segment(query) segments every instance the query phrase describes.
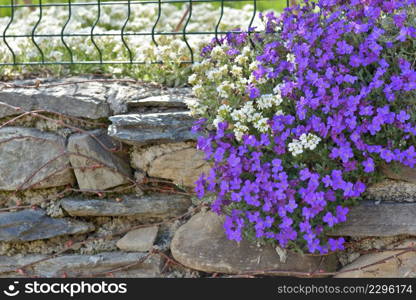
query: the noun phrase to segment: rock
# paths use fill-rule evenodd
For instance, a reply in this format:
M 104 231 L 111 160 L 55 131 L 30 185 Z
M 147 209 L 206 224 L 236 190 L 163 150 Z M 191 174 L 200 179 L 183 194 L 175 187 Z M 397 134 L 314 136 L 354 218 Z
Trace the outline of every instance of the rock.
M 0 277 L 3 277 L 4 273 L 9 274 L 14 271 L 19 269 L 23 266 L 37 261 L 46 258 L 46 255 L 30 255 L 24 256 L 20 254 L 19 255 L 13 256 L 0 256 Z
M 195 148 L 195 142 L 178 142 L 180 143 L 175 143 L 159 144 L 151 146 L 143 147 L 133 147 L 132 157 L 131 161 L 133 168 L 145 171 L 147 171 L 153 161 L 159 157 L 170 153 L 179 151 L 184 149 L 188 149 Z
M 204 159 L 204 154 L 195 149 L 184 149 L 179 151 L 167 154 L 155 159 L 150 166 L 147 172 L 149 176 L 154 177 L 170 179 L 175 183 L 179 185 L 183 185 L 189 187 L 193 187 L 195 183 L 202 173 L 208 174 L 211 168 L 209 164 Z
M 178 143 L 164 144 L 152 146 L 135 150 L 132 155 L 132 160 L 133 166 L 146 172 L 149 176 L 173 180 L 172 181 L 176 184 L 189 187 L 193 187 L 195 182 L 202 173 L 208 174 L 211 167 L 204 159 L 204 153 L 195 149 L 194 143 L 187 143 Z
M 132 175 L 132 171 L 129 165 L 128 160 L 107 150 L 108 149 L 116 149 L 120 146 L 101 130 L 92 131 L 87 134 L 75 134 L 70 136 L 68 144 L 68 151 L 81 154 L 85 156 L 70 155 L 70 162 L 73 167 L 78 184 L 81 189 L 101 190 L 110 188 L 131 182 Z M 83 156 L 91 157 L 93 159 L 89 159 Z M 101 165 L 97 168 L 92 166 Z
M 416 202 L 416 184 L 407 182 L 391 180 L 386 180 L 370 186 L 367 190 L 366 195 L 367 199 L 377 201 L 384 201 L 407 202 Z
M 120 250 L 129 251 L 145 252 L 151 249 L 155 241 L 158 231 L 157 225 L 152 227 L 140 228 L 129 232 L 122 238 L 117 242 L 117 246 Z
M 165 95 L 153 96 L 128 102 L 128 108 L 143 107 L 164 107 L 183 109 L 187 108 L 186 101 L 192 101 L 192 98 L 185 94 L 167 94 Z
M 410 203 L 388 203 L 374 204 L 374 202 L 364 202 L 358 206 L 352 208 L 347 217 L 347 221 L 334 231 L 327 234 L 329 235 L 365 237 L 370 236 L 378 236 L 382 237 L 400 235 L 416 235 L 416 204 Z
M 211 212 L 202 212 L 195 215 L 184 225 L 177 230 L 171 244 L 171 251 L 173 256 L 177 261 L 190 268 L 206 272 L 235 274 L 263 270 L 277 270 L 286 271 L 311 272 L 321 269 L 327 271 L 333 271 L 337 263 L 334 255 L 324 256 L 312 256 L 297 254 L 293 252 L 289 251 L 285 262 L 281 262 L 278 254 L 272 246 L 265 246 L 259 247 L 246 241 L 238 243 L 228 240 L 224 232 L 223 223 L 225 219 Z
M 1 103 L 2 102 L 14 106 L 21 107 L 24 111 L 41 110 L 45 110 L 60 113 L 77 117 L 81 117 L 93 119 L 108 117 L 111 113 L 109 105 L 106 101 L 105 97 L 106 93 L 106 88 L 101 84 L 97 82 L 90 82 L 86 83 L 78 83 L 59 85 L 48 87 L 43 87 L 42 84 L 37 88 L 14 88 L 2 89 L 0 92 L 0 118 L 21 113 L 21 111 L 17 111 Z M 34 85 L 33 81 L 27 81 L 22 84 Z
M 400 278 L 407 277 L 414 278 L 416 275 L 416 271 L 415 267 L 416 263 L 416 251 L 410 251 L 395 257 L 397 255 L 403 252 L 403 250 L 391 250 L 363 255 L 350 264 L 343 267 L 335 277 L 340 278 Z M 415 247 L 416 244 L 414 239 L 409 239 L 394 248 L 402 248 Z M 383 263 L 375 264 L 377 262 L 384 261 Z M 376 265 L 369 266 L 369 265 L 374 264 Z M 355 270 L 356 268 L 360 269 Z
M 71 277 L 105 277 L 109 272 L 117 278 L 126 277 L 161 277 L 161 273 L 160 268 L 162 260 L 160 256 L 156 255 L 152 255 L 144 260 L 147 254 L 143 253 L 105 252 L 94 255 L 89 255 L 75 254 L 63 255 L 40 262 L 27 269 L 27 273 L 32 276 L 43 277 L 60 277 L 64 275 Z M 11 273 L 6 271 L 11 270 L 15 270 L 16 266 L 21 267 L 27 262 L 33 262 L 45 257 L 37 255 L 31 255 L 23 258 L 25 262 L 24 264 L 21 257 L 0 257 L 0 268 L 1 276 L 9 277 L 18 276 L 18 273 Z M 121 269 L 126 266 L 130 266 L 129 268 Z
M 89 200 L 78 198 L 68 198 L 61 200 L 62 207 L 70 216 L 132 216 L 144 218 L 166 218 L 179 216 L 187 211 L 191 204 L 191 200 L 187 197 L 180 195 L 156 194 L 138 197 L 132 196 L 122 196 L 119 198 L 123 201 L 107 200 Z
M 72 220 L 60 218 L 52 218 L 46 215 L 44 211 L 40 210 L 21 210 L 23 211 L 0 213 L 0 241 L 11 242 L 24 242 L 50 238 L 65 235 L 79 234 L 89 232 L 94 230 L 94 226 L 88 223 Z
M 412 168 L 401 164 L 399 163 L 392 163 L 390 164 L 382 164 L 381 166 L 381 170 L 388 178 L 412 183 L 416 184 L 416 168 Z
M 36 129 L 17 127 L 5 127 L 0 129 L 0 190 L 4 190 L 13 191 L 19 189 L 25 189 L 29 187 L 32 189 L 44 188 L 74 184 L 74 177 L 69 164 L 69 160 L 67 155 L 62 155 L 65 151 L 65 140 L 61 137 L 55 134 L 40 131 Z
M 119 115 L 111 117 L 112 125 L 109 126 L 108 131 L 109 135 L 126 143 L 140 146 L 152 143 L 167 143 L 178 142 L 197 139 L 197 135 L 190 131 L 194 121 L 189 112 L 172 112 L 168 113 L 136 114 Z

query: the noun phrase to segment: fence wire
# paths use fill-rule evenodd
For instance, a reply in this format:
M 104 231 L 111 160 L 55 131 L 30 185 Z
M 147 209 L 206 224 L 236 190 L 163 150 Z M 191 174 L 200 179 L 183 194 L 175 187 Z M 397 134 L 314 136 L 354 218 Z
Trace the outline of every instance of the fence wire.
M 90 2 L 71 0 L 65 2 L 53 3 L 48 0 L 0 0 L 0 47 L 5 47 L 0 56 L 0 66 L 21 65 L 61 65 L 84 64 L 132 64 L 165 63 L 164 60 L 148 61 L 142 58 L 138 59 L 133 50 L 135 46 L 130 43 L 130 38 L 137 36 L 150 37 L 148 43 L 159 47 L 159 37 L 165 36 L 182 40 L 186 45 L 189 54 L 183 63 L 194 63 L 195 47 L 189 43 L 189 36 L 212 36 L 216 38 L 228 32 L 220 29 L 225 16 L 225 9 L 231 5 L 248 4 L 252 5 L 252 15 L 246 30 L 249 31 L 260 10 L 259 3 L 266 3 L 268 9 L 280 8 L 289 6 L 289 0 L 177 0 L 109 1 L 99 0 Z M 216 24 L 212 30 L 189 30 L 188 26 L 192 21 L 193 13 L 200 9 L 197 5 L 210 2 L 218 13 Z M 148 30 L 139 30 L 129 27 L 134 13 L 141 13 L 142 8 L 152 4 L 156 10 L 155 14 Z M 108 11 L 120 6 L 125 9 L 125 15 L 118 29 L 111 28 L 98 30 L 98 26 L 104 17 L 109 17 L 104 14 L 103 10 Z M 167 5 L 181 7 L 183 13 L 176 26 L 173 30 L 159 30 L 158 26 L 167 16 L 161 14 Z M 105 55 L 108 49 L 103 49 L 99 41 L 103 38 L 119 38 L 119 45 L 114 47 L 114 51 L 122 51 L 127 59 L 121 60 L 108 59 Z M 86 9 L 89 15 L 88 31 L 77 32 L 69 26 L 73 20 L 78 18 L 74 12 L 79 8 Z M 51 39 L 59 39 L 63 59 L 50 59 L 50 55 L 47 55 L 41 41 Z M 45 12 L 52 9 L 65 11 L 67 18 L 56 15 L 56 23 L 61 23 L 59 32 L 47 32 L 48 25 L 51 20 L 50 15 L 45 19 Z M 90 43 L 95 50 L 95 54 L 78 57 L 73 53 L 77 43 Z M 11 30 L 17 24 L 21 24 L 24 10 L 29 14 L 33 21 L 30 25 L 30 31 L 17 29 Z M 28 39 L 23 50 L 18 47 L 17 39 Z M 21 53 L 29 53 L 33 59 L 28 59 Z M 38 30 L 41 26 L 47 30 Z M 23 60 L 18 56 L 24 56 Z

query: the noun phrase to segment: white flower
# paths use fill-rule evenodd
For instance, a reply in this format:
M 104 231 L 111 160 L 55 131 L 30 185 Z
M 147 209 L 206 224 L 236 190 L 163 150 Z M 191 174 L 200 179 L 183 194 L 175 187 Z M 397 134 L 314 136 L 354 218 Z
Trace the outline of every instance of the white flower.
M 283 85 L 284 84 L 280 83 L 276 85 L 273 89 L 273 93 L 277 95 L 281 95 L 281 89 Z
M 227 81 L 225 81 L 221 83 L 216 89 L 219 94 L 219 96 L 224 98 L 228 98 L 229 94 L 229 90 L 230 91 L 233 89 L 234 85 Z
M 317 146 L 321 140 L 321 138 L 311 133 L 305 134 L 304 132 L 299 138 L 299 140 L 295 139 L 290 143 L 288 145 L 288 150 L 293 154 L 291 155 L 296 156 L 302 153 L 304 149 L 314 150 Z
M 192 85 L 195 84 L 197 79 L 197 75 L 195 73 L 191 75 L 188 77 L 188 83 Z
M 291 155 L 296 156 L 303 153 L 303 147 L 299 140 L 295 139 L 290 143 L 288 145 L 288 150 L 293 154 Z
M 250 62 L 249 69 L 252 70 L 256 70 L 258 68 L 259 64 L 260 63 L 256 60 L 254 61 L 251 63 Z
M 231 73 L 236 77 L 238 77 L 242 76 L 243 72 L 243 71 L 242 67 L 241 67 L 234 65 L 233 65 L 231 69 Z
M 234 132 L 235 136 L 238 141 L 241 141 L 243 135 L 247 133 L 248 133 L 249 128 L 245 125 L 244 125 L 240 122 L 236 122 L 234 126 Z
M 251 52 L 252 54 L 252 49 L 250 47 L 246 46 L 245 46 L 242 51 L 242 55 L 245 56 L 250 56 Z
M 222 47 L 218 45 L 214 47 L 211 52 L 211 57 L 214 59 L 222 59 L 224 57 L 225 53 Z
M 267 123 L 268 119 L 266 118 L 262 118 L 258 120 L 254 123 L 254 127 L 260 131 L 260 132 L 264 133 L 268 131 L 269 127 Z
M 292 53 L 288 53 L 286 57 L 287 61 L 293 64 L 295 63 L 296 58 L 294 54 Z
M 192 87 L 193 94 L 197 97 L 201 97 L 204 90 L 203 86 L 201 84 L 197 84 Z
M 246 56 L 242 55 L 238 55 L 235 59 L 235 61 L 238 62 L 236 63 L 240 65 L 244 65 L 248 62 L 249 58 Z

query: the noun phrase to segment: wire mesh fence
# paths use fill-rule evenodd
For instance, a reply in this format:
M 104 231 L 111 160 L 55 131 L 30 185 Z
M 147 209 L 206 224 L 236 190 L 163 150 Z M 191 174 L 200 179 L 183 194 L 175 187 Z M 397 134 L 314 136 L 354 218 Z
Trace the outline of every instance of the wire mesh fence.
M 112 1 L 84 1 L 68 0 L 64 2 L 54 2 L 54 0 L 0 0 L 0 66 L 15 65 L 60 65 L 83 64 L 133 64 L 164 63 L 168 58 L 161 59 L 146 52 L 150 46 L 163 49 L 166 39 L 181 41 L 182 46 L 178 43 L 178 52 L 182 51 L 181 63 L 193 63 L 198 44 L 236 29 L 246 31 L 256 26 L 258 12 L 266 10 L 280 11 L 289 5 L 289 0 L 152 0 L 134 1 L 130 0 Z

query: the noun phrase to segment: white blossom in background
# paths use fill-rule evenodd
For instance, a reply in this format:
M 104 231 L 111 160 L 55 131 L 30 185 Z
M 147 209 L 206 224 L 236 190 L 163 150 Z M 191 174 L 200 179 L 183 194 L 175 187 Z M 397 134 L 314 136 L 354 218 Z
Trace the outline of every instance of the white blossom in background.
M 159 48 L 154 44 L 151 36 L 137 35 L 126 35 L 125 39 L 136 61 L 152 62 L 160 60 L 169 61 L 176 63 L 186 60 L 190 60 L 190 51 L 181 36 L 155 36 Z M 97 6 L 73 6 L 71 18 L 65 29 L 65 33 L 88 34 L 83 37 L 64 37 L 76 60 L 98 60 L 98 53 L 89 36 L 91 29 L 91 25 L 97 20 Z M 112 4 L 102 6 L 99 22 L 95 28 L 93 33 L 115 33 L 119 35 L 127 17 L 127 5 Z M 134 6 L 124 32 L 151 32 L 158 15 L 158 4 L 149 3 Z M 42 14 L 42 19 L 36 30 L 36 34 L 60 34 L 63 26 L 68 19 L 68 7 L 43 7 Z M 217 25 L 220 8 L 215 8 L 209 4 L 198 4 L 198 9 L 194 9 L 191 20 L 187 27 L 187 31 L 213 31 Z M 19 8 L 15 13 L 14 19 L 6 34 L 15 35 L 30 34 L 39 18 L 39 13 L 38 9 Z M 128 53 L 119 36 L 98 36 L 94 39 L 102 51 L 104 60 L 120 61 L 129 59 Z M 225 7 L 219 30 L 224 31 L 239 27 L 246 28 L 251 19 L 253 8 L 250 4 L 240 9 Z M 54 61 L 69 60 L 69 53 L 59 37 L 39 37 L 35 38 L 43 52 L 47 61 Z M 18 61 L 35 61 L 40 59 L 40 53 L 33 44 L 30 38 L 5 38 L 16 54 Z M 184 13 L 184 7 L 164 3 L 156 31 L 174 31 Z M 205 35 L 191 34 L 186 37 L 196 57 L 202 46 L 213 37 Z M 5 43 L 0 43 L 0 61 L 12 61 L 12 56 Z M 0 22 L 0 32 L 3 32 L 10 21 L 10 17 L 1 17 Z M 253 26 L 260 26 L 260 21 L 257 17 Z M 218 48 L 216 52 L 220 57 L 222 49 Z

